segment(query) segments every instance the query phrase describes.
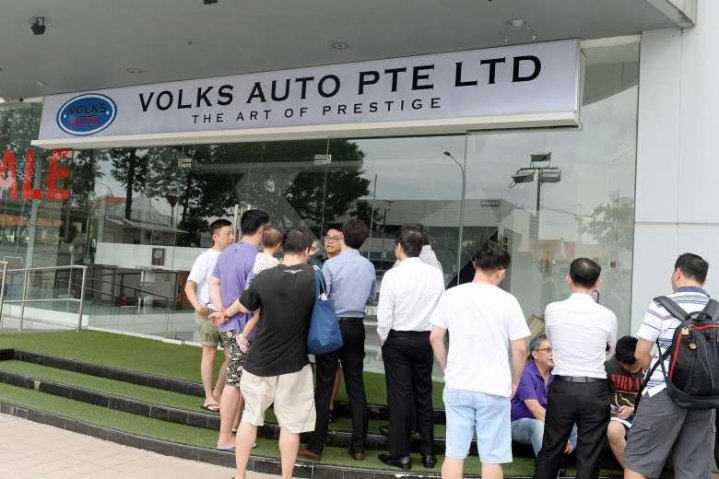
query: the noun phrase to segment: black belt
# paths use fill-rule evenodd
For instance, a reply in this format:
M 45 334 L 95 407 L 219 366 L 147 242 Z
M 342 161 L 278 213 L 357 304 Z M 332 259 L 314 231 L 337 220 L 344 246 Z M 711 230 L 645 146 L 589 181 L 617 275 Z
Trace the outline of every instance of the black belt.
M 558 375 L 553 377 L 555 381 L 565 382 L 582 383 L 606 382 L 605 378 L 588 377 L 574 376 L 560 376 Z
M 343 321 L 354 320 L 359 321 L 363 321 L 364 319 L 364 317 L 338 317 L 339 320 Z

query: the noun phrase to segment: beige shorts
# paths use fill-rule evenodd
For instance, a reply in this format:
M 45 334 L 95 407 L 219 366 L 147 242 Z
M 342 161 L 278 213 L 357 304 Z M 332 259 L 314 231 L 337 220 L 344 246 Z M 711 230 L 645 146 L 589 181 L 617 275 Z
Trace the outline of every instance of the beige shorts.
M 258 377 L 244 370 L 241 380 L 240 388 L 245 404 L 242 421 L 257 426 L 264 426 L 264 416 L 267 409 L 274 403 L 274 412 L 278 420 L 279 425 L 291 433 L 297 434 L 314 430 L 315 424 L 315 413 L 313 379 L 311 367 L 308 363 L 300 371 L 283 375 L 267 377 Z
M 195 321 L 198 328 L 198 332 L 203 346 L 208 346 L 217 348 L 221 344 L 221 339 L 216 327 L 208 320 L 195 312 L 194 315 Z

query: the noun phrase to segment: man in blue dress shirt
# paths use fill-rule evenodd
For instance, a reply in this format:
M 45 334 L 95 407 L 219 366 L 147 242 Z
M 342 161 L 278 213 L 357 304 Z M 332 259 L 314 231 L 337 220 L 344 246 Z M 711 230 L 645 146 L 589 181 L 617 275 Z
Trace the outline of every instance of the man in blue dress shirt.
M 338 359 L 341 363 L 352 417 L 353 431 L 349 453 L 356 460 L 363 460 L 368 423 L 367 404 L 363 379 L 363 372 L 365 332 L 364 325 L 365 305 L 374 299 L 376 292 L 376 279 L 374 265 L 360 254 L 358 250 L 368 237 L 368 228 L 365 223 L 353 218 L 345 221 L 342 227 L 344 242 L 341 253 L 325 262 L 322 269 L 329 297 L 334 300 L 343 340 L 343 347 L 334 352 L 316 356 L 316 388 L 315 392 L 316 420 L 315 430 L 305 449 L 300 450 L 299 455 L 315 461 L 319 461 L 326 442 L 329 420 L 330 403 Z

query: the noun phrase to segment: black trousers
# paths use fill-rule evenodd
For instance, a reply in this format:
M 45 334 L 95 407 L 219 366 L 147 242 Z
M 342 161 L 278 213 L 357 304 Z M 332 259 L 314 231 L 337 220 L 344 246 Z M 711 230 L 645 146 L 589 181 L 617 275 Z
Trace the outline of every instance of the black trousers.
M 315 396 L 316 418 L 315 429 L 306 448 L 317 454 L 321 454 L 326 442 L 329 424 L 329 409 L 338 361 L 341 363 L 349 404 L 351 410 L 353 429 L 350 449 L 355 452 L 364 452 L 368 425 L 367 403 L 363 378 L 363 374 L 365 331 L 362 318 L 340 319 L 340 328 L 344 346 L 337 351 L 323 355 L 316 355 L 316 383 Z
M 606 432 L 610 417 L 608 390 L 606 381 L 583 383 L 562 382 L 555 379 L 552 386 L 547 408 L 542 448 L 537 458 L 537 464 L 534 479 L 555 479 L 562 462 L 564 451 L 574 423 L 576 422 L 578 430 L 576 453 L 576 479 L 598 479 L 602 452 L 606 439 Z
M 420 454 L 433 454 L 433 428 L 432 381 L 433 353 L 429 338 L 429 332 L 400 331 L 391 330 L 382 348 L 382 352 L 387 388 L 387 398 L 389 410 L 389 425 L 388 442 L 390 455 L 396 458 L 408 456 L 410 451 L 410 435 L 415 426 L 420 435 Z

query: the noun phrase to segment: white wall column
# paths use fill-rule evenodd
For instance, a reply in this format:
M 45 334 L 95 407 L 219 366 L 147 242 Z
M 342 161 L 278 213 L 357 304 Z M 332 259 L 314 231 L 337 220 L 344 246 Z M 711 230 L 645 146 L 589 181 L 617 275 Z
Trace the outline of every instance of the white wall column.
M 711 294 L 719 295 L 719 113 L 719 64 L 715 61 L 719 42 L 719 2 L 698 1 L 697 27 L 683 30 L 675 29 L 643 32 L 641 44 L 636 206 L 631 332 L 635 333 L 652 298 L 670 292 L 669 280 L 676 257 L 683 252 L 693 252 L 706 258 L 710 264 L 707 288 Z

